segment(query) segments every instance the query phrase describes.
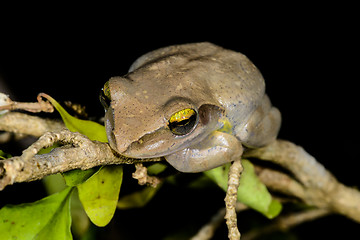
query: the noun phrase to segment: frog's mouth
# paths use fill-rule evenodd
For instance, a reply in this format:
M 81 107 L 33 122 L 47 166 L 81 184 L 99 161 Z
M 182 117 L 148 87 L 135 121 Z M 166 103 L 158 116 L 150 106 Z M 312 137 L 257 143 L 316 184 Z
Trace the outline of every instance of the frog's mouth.
M 184 135 L 177 135 L 170 131 L 169 126 L 164 126 L 150 133 L 146 134 L 137 140 L 130 143 L 126 149 L 126 150 L 119 153 L 125 156 L 135 158 L 150 158 L 167 156 L 200 143 L 213 132 L 223 127 L 223 123 L 219 119 L 222 113 L 218 108 L 212 105 L 203 105 L 199 110 L 199 117 L 192 131 Z M 113 143 L 118 146 L 124 143 Z M 115 136 L 114 139 L 120 139 Z
M 184 149 L 203 140 L 210 132 L 199 131 L 200 129 L 195 134 L 195 131 L 185 136 L 174 136 L 167 128 L 163 128 L 159 129 L 153 133 L 147 134 L 142 137 L 137 141 L 131 143 L 125 151 L 121 153 L 123 155 L 127 157 L 136 158 L 151 158 L 167 156 Z

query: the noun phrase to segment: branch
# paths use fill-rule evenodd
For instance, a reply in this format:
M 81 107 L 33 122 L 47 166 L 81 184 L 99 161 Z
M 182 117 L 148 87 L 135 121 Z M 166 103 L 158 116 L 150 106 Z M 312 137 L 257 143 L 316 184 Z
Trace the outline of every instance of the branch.
M 31 145 L 28 149 L 24 150 L 22 156 L 15 157 L 0 161 L 0 190 L 7 186 L 16 182 L 23 182 L 36 180 L 52 174 L 69 171 L 69 170 L 78 169 L 86 170 L 100 165 L 121 164 L 133 164 L 138 162 L 151 161 L 161 161 L 161 158 L 147 159 L 132 159 L 117 155 L 111 149 L 108 144 L 90 140 L 85 136 L 81 134 L 71 132 L 67 130 L 63 130 L 59 132 L 49 132 L 40 137 L 38 141 Z M 68 145 L 54 149 L 49 154 L 36 155 L 41 149 L 51 146 L 57 142 Z M 74 147 L 69 147 L 70 144 Z
M 9 112 L 3 115 L 0 115 L 0 131 L 3 131 L 15 133 L 19 133 L 33 136 L 38 137 L 42 136 L 45 132 L 52 131 L 58 131 L 66 127 L 61 121 L 39 118 L 41 117 L 32 116 L 27 114 L 15 112 Z
M 296 178 L 300 182 L 302 186 L 297 184 L 297 197 L 299 197 L 306 203 L 323 209 L 327 209 L 344 215 L 360 223 L 360 193 L 358 190 L 345 186 L 337 181 L 335 177 L 301 147 L 287 141 L 278 140 L 263 148 L 252 150 L 245 154 L 246 157 L 253 157 L 264 160 L 267 160 L 280 165 L 289 170 Z M 269 181 L 275 181 L 268 178 L 263 180 L 265 184 Z M 278 181 L 278 186 L 283 189 L 284 186 L 280 187 L 281 181 Z
M 147 159 L 131 159 L 120 156 L 113 152 L 107 144 L 90 140 L 86 137 L 78 133 L 73 133 L 66 130 L 58 131 L 65 126 L 57 121 L 43 119 L 25 114 L 9 112 L 0 116 L 0 130 L 22 134 L 41 136 L 38 141 L 25 150 L 21 156 L 0 161 L 0 189 L 16 182 L 30 181 L 43 178 L 44 176 L 74 169 L 88 169 L 99 165 L 120 164 L 132 164 L 147 161 L 161 161 L 163 158 Z M 360 192 L 355 189 L 345 186 L 337 181 L 335 177 L 302 148 L 286 141 L 278 140 L 263 148 L 251 150 L 244 153 L 244 157 L 253 157 L 278 164 L 290 171 L 295 178 L 283 173 L 268 169 L 257 168 L 260 179 L 271 189 L 300 199 L 307 204 L 326 211 L 340 213 L 360 223 Z M 226 200 L 228 224 L 236 237 L 236 216 L 234 212 L 233 189 L 237 186 L 242 166 L 236 160 L 232 166 L 237 171 L 230 171 L 228 196 Z M 40 149 L 50 146 L 56 142 L 60 142 L 66 146 L 57 148 L 47 154 L 36 155 Z M 43 134 L 49 130 L 54 132 Z

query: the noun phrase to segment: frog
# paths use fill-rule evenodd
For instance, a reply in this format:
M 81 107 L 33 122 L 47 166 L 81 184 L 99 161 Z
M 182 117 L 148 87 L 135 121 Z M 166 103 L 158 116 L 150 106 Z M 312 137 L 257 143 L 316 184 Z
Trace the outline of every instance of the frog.
M 105 83 L 100 95 L 100 99 L 105 109 L 105 128 L 110 147 L 119 154 L 128 158 L 145 159 L 163 157 L 172 166 L 180 172 L 194 173 L 206 171 L 240 159 L 245 150 L 266 146 L 276 139 L 281 125 L 281 115 L 278 109 L 272 105 L 268 96 L 265 92 L 265 84 L 263 76 L 257 68 L 244 54 L 224 48 L 208 42 L 201 42 L 168 46 L 147 53 L 137 59 L 130 67 L 129 71 L 123 76 L 112 77 Z

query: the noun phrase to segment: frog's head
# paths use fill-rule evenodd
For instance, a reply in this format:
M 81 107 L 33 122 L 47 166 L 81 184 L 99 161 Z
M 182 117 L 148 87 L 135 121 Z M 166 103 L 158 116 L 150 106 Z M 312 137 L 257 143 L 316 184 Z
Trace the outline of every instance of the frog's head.
M 106 82 L 101 93 L 100 97 L 106 111 L 105 118 L 105 124 L 109 143 L 112 148 L 122 155 L 134 158 L 149 158 L 169 155 L 199 142 L 217 128 L 219 128 L 219 119 L 223 113 L 219 105 L 214 101 L 204 81 L 193 81 L 192 77 L 197 77 L 193 69 L 183 69 L 184 72 L 173 72 L 165 74 L 164 64 L 167 64 L 161 61 L 120 77 L 115 77 Z

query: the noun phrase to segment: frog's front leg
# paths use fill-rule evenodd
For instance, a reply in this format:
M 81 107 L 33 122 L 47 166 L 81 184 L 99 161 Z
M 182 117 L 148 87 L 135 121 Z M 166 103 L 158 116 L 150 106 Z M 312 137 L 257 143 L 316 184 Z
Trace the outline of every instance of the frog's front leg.
M 240 158 L 243 152 L 243 148 L 241 142 L 235 137 L 233 135 L 222 132 L 215 131 L 211 134 L 205 139 L 198 143 L 192 146 L 165 157 L 166 159 L 173 167 L 182 172 L 200 172 L 208 170 L 222 165 Z

